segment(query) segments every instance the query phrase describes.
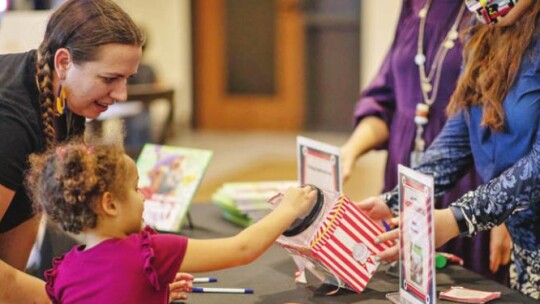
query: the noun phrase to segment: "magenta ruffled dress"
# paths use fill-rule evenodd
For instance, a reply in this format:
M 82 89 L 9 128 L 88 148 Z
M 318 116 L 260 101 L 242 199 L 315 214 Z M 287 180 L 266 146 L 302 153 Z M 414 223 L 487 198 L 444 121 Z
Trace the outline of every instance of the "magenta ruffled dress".
M 102 303 L 168 303 L 169 290 L 168 285 L 174 278 L 179 269 L 185 254 L 188 239 L 182 236 L 167 234 L 158 234 L 149 227 L 145 227 L 140 233 L 131 235 L 122 239 L 109 239 L 87 250 L 84 245 L 77 246 L 64 255 L 54 260 L 52 269 L 45 272 L 46 283 L 46 290 L 53 303 L 71 304 Z

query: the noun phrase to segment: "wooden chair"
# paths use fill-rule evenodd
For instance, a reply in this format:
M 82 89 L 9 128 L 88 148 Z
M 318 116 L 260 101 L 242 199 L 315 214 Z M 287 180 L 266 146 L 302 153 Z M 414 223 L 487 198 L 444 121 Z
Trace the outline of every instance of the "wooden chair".
M 133 101 L 139 101 L 143 103 L 145 111 L 149 111 L 152 103 L 162 100 L 164 100 L 168 103 L 169 109 L 165 122 L 157 139 L 157 144 L 165 144 L 167 138 L 172 135 L 173 131 L 172 125 L 174 114 L 174 88 L 167 87 L 151 84 L 139 84 L 137 85 L 128 85 L 128 102 Z

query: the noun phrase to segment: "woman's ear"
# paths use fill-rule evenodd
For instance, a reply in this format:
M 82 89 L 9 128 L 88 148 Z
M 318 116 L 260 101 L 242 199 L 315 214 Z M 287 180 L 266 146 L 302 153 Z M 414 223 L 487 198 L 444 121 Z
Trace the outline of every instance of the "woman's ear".
M 111 192 L 105 192 L 101 197 L 99 204 L 101 209 L 103 213 L 103 215 L 110 216 L 116 216 L 118 213 L 118 208 Z
M 72 56 L 69 50 L 65 48 L 59 48 L 56 52 L 54 58 L 54 66 L 55 64 L 54 70 L 56 71 L 57 75 L 60 80 L 64 80 L 66 76 L 67 71 L 70 67 L 72 63 Z

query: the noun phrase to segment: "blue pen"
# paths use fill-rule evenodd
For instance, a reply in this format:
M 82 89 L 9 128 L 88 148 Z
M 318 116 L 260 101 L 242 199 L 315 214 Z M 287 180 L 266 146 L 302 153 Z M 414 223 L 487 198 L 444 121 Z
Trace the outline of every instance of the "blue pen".
M 252 294 L 255 292 L 251 289 L 237 288 L 219 288 L 193 287 L 191 292 L 198 293 L 227 293 L 248 294 Z
M 193 283 L 210 283 L 217 282 L 217 278 L 213 277 L 198 277 L 200 278 L 195 278 L 193 279 Z
M 386 231 L 390 231 L 392 229 L 388 223 L 386 221 L 382 220 L 382 223 Z

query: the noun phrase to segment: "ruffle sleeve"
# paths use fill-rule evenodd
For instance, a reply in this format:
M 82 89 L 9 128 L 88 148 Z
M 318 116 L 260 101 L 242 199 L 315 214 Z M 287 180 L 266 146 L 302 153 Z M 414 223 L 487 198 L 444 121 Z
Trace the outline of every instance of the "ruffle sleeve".
M 63 262 L 64 258 L 64 254 L 62 256 L 54 258 L 52 264 L 52 268 L 46 271 L 45 270 L 44 276 L 46 281 L 46 285 L 45 286 L 46 292 L 51 300 L 54 304 L 58 304 L 60 303 L 56 297 L 54 286 L 58 270 L 59 265 Z
M 166 289 L 173 280 L 176 274 L 179 270 L 187 248 L 188 239 L 183 236 L 173 234 L 159 233 L 147 226 L 138 234 L 140 250 L 144 272 L 151 285 L 154 290 L 158 291 Z
M 160 291 L 161 287 L 159 282 L 158 273 L 156 269 L 153 264 L 154 262 L 155 254 L 152 244 L 151 235 L 157 234 L 157 232 L 147 225 L 140 233 L 141 239 L 141 253 L 143 260 L 143 266 L 145 274 L 149 281 L 156 291 Z

